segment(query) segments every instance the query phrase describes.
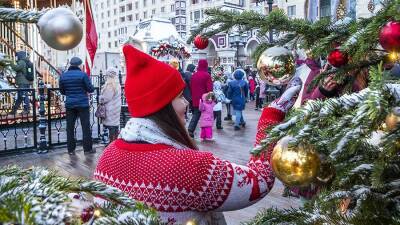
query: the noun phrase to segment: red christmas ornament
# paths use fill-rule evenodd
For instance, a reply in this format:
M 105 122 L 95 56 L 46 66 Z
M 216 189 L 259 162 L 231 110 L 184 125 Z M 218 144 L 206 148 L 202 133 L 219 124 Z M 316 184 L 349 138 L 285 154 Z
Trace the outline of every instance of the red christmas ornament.
M 400 22 L 396 22 L 392 21 L 390 22 L 389 22 L 384 26 L 382 28 L 379 35 L 379 41 L 382 47 L 387 51 L 400 51 Z
M 195 47 L 201 50 L 207 48 L 207 47 L 209 43 L 208 39 L 207 38 L 203 38 L 199 35 L 197 35 L 194 40 L 194 43 Z
M 337 67 L 337 68 L 342 66 L 348 63 L 348 57 L 346 53 L 344 53 L 337 49 L 334 49 L 328 56 L 328 61 L 332 66 Z

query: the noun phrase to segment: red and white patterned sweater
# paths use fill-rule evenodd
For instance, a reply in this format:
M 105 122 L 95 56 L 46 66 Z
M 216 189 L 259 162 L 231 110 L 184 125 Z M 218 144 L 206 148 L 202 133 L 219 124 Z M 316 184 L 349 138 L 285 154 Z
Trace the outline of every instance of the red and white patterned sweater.
M 155 208 L 159 213 L 163 221 L 172 224 L 186 224 L 189 219 L 196 219 L 198 224 L 208 224 L 205 220 L 207 212 L 214 211 L 220 212 L 241 209 L 253 204 L 262 198 L 272 189 L 275 179 L 268 159 L 273 145 L 268 154 L 258 157 L 251 157 L 247 166 L 238 165 L 218 158 L 209 152 L 194 150 L 180 150 L 163 144 L 146 144 L 128 143 L 119 138 L 107 147 L 100 158 L 94 174 L 95 179 L 118 188 L 124 191 L 133 198 Z M 256 145 L 265 137 L 264 130 L 272 124 L 276 124 L 284 119 L 285 114 L 277 109 L 265 107 L 259 121 L 256 141 Z

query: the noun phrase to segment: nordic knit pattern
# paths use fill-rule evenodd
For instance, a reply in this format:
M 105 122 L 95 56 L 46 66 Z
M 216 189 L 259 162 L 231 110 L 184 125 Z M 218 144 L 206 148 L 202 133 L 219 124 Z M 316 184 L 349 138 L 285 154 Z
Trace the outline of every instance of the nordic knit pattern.
M 164 144 L 149 144 L 129 143 L 119 139 L 107 147 L 100 158 L 94 174 L 95 179 L 124 191 L 133 198 L 155 208 L 159 213 L 163 221 L 172 224 L 185 224 L 189 220 L 195 218 L 199 224 L 207 224 L 207 212 L 224 211 L 240 209 L 248 206 L 258 201 L 270 191 L 274 183 L 275 178 L 272 172 L 268 157 L 263 156 L 251 158 L 247 166 L 238 165 L 215 157 L 212 153 L 188 149 L 182 150 Z M 270 125 L 283 120 L 284 114 L 278 110 L 271 108 L 266 108 L 259 123 L 259 131 L 257 135 L 257 144 L 263 136 L 264 130 Z

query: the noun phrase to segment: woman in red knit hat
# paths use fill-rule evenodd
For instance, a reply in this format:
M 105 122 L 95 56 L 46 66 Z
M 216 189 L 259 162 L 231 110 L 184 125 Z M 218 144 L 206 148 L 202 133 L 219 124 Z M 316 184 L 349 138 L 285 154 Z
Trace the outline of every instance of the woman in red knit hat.
M 240 209 L 253 204 L 262 198 L 272 189 L 275 179 L 269 162 L 272 146 L 263 154 L 258 157 L 251 157 L 247 166 L 238 165 L 218 158 L 209 152 L 199 151 L 185 129 L 185 110 L 188 103 L 182 95 L 185 84 L 177 70 L 166 64 L 158 61 L 129 45 L 125 45 L 123 49 L 126 61 L 127 75 L 125 89 L 128 106 L 132 117 L 121 131 L 119 138 L 107 147 L 100 158 L 94 174 L 95 179 L 125 191 L 129 196 L 150 206 L 155 208 L 159 213 L 161 220 L 169 224 L 188 224 L 189 220 L 201 225 L 220 224 L 227 224 L 221 212 Z M 301 85 L 293 81 L 294 85 L 290 85 L 288 90 L 281 99 L 274 102 L 272 107 L 266 107 L 259 122 L 256 140 L 256 145 L 265 137 L 264 130 L 269 126 L 283 120 L 285 113 L 294 103 L 293 98 L 300 90 Z

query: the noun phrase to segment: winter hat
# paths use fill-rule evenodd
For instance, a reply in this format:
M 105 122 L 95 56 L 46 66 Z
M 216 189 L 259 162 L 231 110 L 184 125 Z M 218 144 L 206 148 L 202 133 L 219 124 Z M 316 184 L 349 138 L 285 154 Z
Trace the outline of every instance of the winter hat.
M 174 68 L 177 69 L 179 69 L 179 61 L 176 59 L 172 59 L 169 64 Z
M 118 71 L 117 69 L 113 67 L 109 67 L 106 71 L 106 76 L 112 78 L 116 77 L 118 75 Z
M 82 60 L 78 57 L 73 57 L 70 61 L 70 65 L 73 66 L 80 66 L 82 64 Z
M 133 117 L 144 117 L 152 114 L 158 111 L 167 105 L 183 91 L 185 84 L 180 73 L 169 65 L 157 60 L 137 49 L 131 45 L 124 45 L 123 50 L 126 62 L 126 71 L 125 94 L 129 111 Z
M 242 80 L 245 74 L 244 70 L 240 69 L 238 69 L 234 71 L 233 76 L 236 80 Z

